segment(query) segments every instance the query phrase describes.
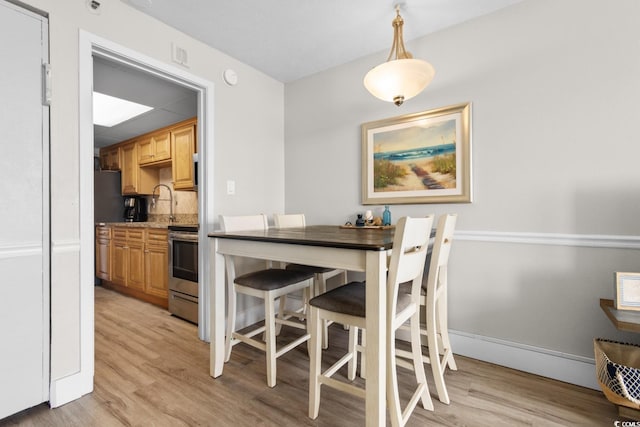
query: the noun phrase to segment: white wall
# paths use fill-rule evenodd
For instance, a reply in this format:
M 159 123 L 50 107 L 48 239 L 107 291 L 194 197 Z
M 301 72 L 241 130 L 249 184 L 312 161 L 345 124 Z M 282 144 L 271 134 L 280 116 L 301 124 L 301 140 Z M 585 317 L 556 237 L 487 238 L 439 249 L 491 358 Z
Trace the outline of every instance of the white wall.
M 79 188 L 79 146 L 90 141 L 79 141 L 78 62 L 79 29 L 83 30 L 160 61 L 170 63 L 171 42 L 187 50 L 190 63 L 189 73 L 215 83 L 214 127 L 215 187 L 207 190 L 214 195 L 215 213 L 243 214 L 266 210 L 270 212 L 283 211 L 284 205 L 283 84 L 131 8 L 117 0 L 101 1 L 100 15 L 90 14 L 85 1 L 48 0 L 27 0 L 28 4 L 50 14 L 50 59 L 53 70 L 53 96 L 51 110 L 51 221 L 52 243 L 51 324 L 51 375 L 53 384 L 88 369 L 80 360 L 80 296 L 82 287 L 94 284 L 80 283 Z M 232 68 L 239 74 L 239 84 L 234 87 L 225 86 L 221 77 L 225 68 Z M 226 179 L 236 180 L 236 196 L 225 196 Z
M 399 109 L 370 97 L 360 82 L 367 70 L 386 58 L 386 52 L 289 84 L 283 97 L 283 84 L 115 0 L 104 0 L 100 16 L 89 13 L 84 1 L 28 0 L 28 4 L 49 13 L 51 63 L 53 67 L 53 100 L 51 110 L 51 205 L 52 259 L 51 322 L 52 330 L 51 373 L 53 383 L 81 371 L 80 363 L 79 189 L 78 84 L 78 31 L 82 29 L 169 64 L 171 41 L 188 50 L 192 73 L 216 83 L 214 124 L 215 154 L 215 212 L 229 214 L 284 211 L 290 211 L 305 211 L 309 223 L 341 223 L 361 210 L 359 123 L 466 101 L 473 101 L 474 184 L 476 197 L 472 205 L 392 206 L 393 217 L 454 210 L 460 213 L 459 230 L 485 235 L 489 231 L 637 236 L 639 169 L 634 165 L 638 154 L 633 124 L 638 115 L 635 103 L 640 91 L 638 53 L 638 6 L 635 1 L 533 0 L 407 45 L 416 56 L 429 59 L 437 69 L 436 79 L 424 93 Z M 459 239 L 452 260 L 450 299 L 452 329 L 587 357 L 591 355 L 592 336 L 618 336 L 597 307 L 597 297 L 612 297 L 612 271 L 637 270 L 638 251 L 567 246 L 492 243 Z M 225 68 L 235 68 L 241 81 L 234 87 L 225 86 L 220 76 Z M 236 196 L 225 196 L 227 179 L 236 180 Z
M 640 3 L 634 0 L 528 0 L 498 12 L 406 44 L 415 57 L 429 60 L 436 69 L 435 79 L 423 93 L 399 107 L 374 99 L 364 88 L 361 80 L 370 68 L 387 59 L 385 52 L 285 85 L 286 212 L 305 212 L 308 223 L 342 223 L 369 208 L 361 205 L 360 123 L 466 102 L 472 102 L 473 185 L 475 198 L 472 204 L 391 206 L 394 222 L 399 216 L 459 212 L 457 240 L 452 253 L 450 279 L 450 326 L 464 342 L 493 342 L 579 362 L 592 361 L 594 336 L 631 340 L 637 337 L 618 333 L 598 307 L 598 298 L 613 298 L 613 271 L 640 271 L 640 168 L 636 167 L 640 152 L 637 135 L 640 92 Z M 571 382 L 594 385 L 592 365 Z M 500 362 L 499 354 L 483 354 L 481 358 Z

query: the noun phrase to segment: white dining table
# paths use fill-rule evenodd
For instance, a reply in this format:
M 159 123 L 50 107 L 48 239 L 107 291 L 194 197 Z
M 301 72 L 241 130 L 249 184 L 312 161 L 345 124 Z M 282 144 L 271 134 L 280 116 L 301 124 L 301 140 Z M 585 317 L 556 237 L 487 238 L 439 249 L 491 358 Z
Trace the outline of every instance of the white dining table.
M 210 375 L 217 378 L 223 374 L 225 351 L 225 255 L 229 255 L 342 269 L 350 271 L 366 272 L 366 327 L 367 333 L 366 356 L 366 384 L 365 413 L 367 426 L 383 426 L 386 422 L 386 349 L 386 269 L 387 251 L 393 247 L 393 229 L 371 229 L 343 228 L 336 226 L 308 226 L 303 228 L 269 229 L 265 231 L 214 232 L 207 235 L 212 238 L 213 270 L 210 295 L 211 313 Z

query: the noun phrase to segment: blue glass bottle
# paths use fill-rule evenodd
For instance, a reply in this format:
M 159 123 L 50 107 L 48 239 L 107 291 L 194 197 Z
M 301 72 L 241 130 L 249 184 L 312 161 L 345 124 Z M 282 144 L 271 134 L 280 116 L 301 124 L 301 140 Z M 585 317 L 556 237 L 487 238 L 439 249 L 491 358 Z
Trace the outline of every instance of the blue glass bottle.
M 383 212 L 383 225 L 386 226 L 391 225 L 391 213 L 388 205 L 385 205 L 385 208 Z

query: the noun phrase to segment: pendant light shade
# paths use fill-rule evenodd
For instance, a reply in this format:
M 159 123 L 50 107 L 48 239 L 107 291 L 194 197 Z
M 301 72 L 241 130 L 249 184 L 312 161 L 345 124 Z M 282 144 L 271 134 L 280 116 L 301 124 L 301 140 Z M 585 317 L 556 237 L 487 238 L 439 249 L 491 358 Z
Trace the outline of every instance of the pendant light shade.
M 389 61 L 377 66 L 368 72 L 364 80 L 364 84 L 368 91 L 376 97 L 385 101 L 394 102 L 397 106 L 420 93 L 432 80 L 435 74 L 434 68 L 426 61 L 415 59 L 399 59 Z
M 405 101 L 419 94 L 432 80 L 435 74 L 433 66 L 424 60 L 414 59 L 404 46 L 402 32 L 403 20 L 399 13 L 399 7 L 396 6 L 397 15 L 392 24 L 394 28 L 394 41 L 387 62 L 377 66 L 368 72 L 364 79 L 364 85 L 369 92 L 376 97 L 385 101 L 392 102 L 399 106 Z

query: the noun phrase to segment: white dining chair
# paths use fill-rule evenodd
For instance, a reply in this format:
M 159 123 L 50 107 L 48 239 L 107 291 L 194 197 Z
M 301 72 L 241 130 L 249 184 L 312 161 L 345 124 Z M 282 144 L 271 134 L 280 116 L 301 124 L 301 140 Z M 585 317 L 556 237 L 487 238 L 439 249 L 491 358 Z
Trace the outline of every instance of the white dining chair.
M 448 264 L 457 218 L 457 214 L 446 214 L 439 217 L 429 263 L 427 280 L 423 282 L 420 298 L 420 304 L 424 313 L 425 323 L 421 325 L 420 333 L 427 339 L 428 355 L 423 355 L 423 362 L 430 364 L 439 399 L 442 403 L 449 404 L 450 402 L 444 376 L 447 367 L 455 371 L 457 367 L 454 358 L 448 332 L 447 290 L 448 284 Z M 398 357 L 411 358 L 412 356 L 409 352 L 397 350 Z M 401 286 L 401 292 L 410 292 L 407 286 Z
M 312 297 L 327 292 L 327 280 L 333 277 L 340 276 L 338 280 L 341 286 L 347 282 L 347 273 L 345 270 L 323 267 L 297 264 L 293 263 L 286 266 L 287 269 L 294 269 L 309 272 L 314 275 L 314 284 Z M 276 228 L 300 228 L 306 226 L 305 214 L 273 214 L 274 224 Z M 328 348 L 328 327 L 332 322 L 324 322 L 323 329 L 322 349 Z
M 235 257 L 230 255 L 225 255 L 225 264 L 227 275 L 228 303 L 227 314 L 227 326 L 225 348 L 225 362 L 229 361 L 233 345 L 242 342 L 264 351 L 266 355 L 267 384 L 270 388 L 276 386 L 276 359 L 309 339 L 306 323 L 292 320 L 290 315 L 286 318 L 276 314 L 275 303 L 278 299 L 281 306 L 285 305 L 286 295 L 295 292 L 302 290 L 308 295 L 313 285 L 313 273 L 296 270 L 288 270 L 280 268 L 266 268 L 236 276 L 235 271 Z M 263 299 L 265 306 L 265 325 L 242 333 L 235 330 L 237 293 L 248 295 Z M 220 216 L 222 230 L 226 232 L 253 230 L 268 230 L 268 223 L 266 214 L 245 216 Z M 305 330 L 304 334 L 281 348 L 277 350 L 276 343 L 276 337 L 282 324 Z M 252 337 L 264 332 L 264 340 L 259 340 Z
M 419 316 L 420 312 L 419 301 L 422 278 L 433 220 L 433 215 L 425 218 L 414 218 L 404 217 L 399 220 L 396 227 L 387 278 L 387 306 L 386 379 L 387 404 L 393 426 L 401 426 L 405 424 L 419 401 L 425 409 L 433 410 L 433 404 L 429 392 L 423 363 L 420 343 Z M 347 383 L 331 377 L 341 368 L 356 356 L 358 349 L 350 345 L 347 353 L 329 368 L 322 372 L 321 328 L 323 319 L 331 320 L 350 326 L 350 332 L 357 334 L 357 329 L 364 329 L 366 322 L 365 282 L 352 282 L 310 299 L 310 359 L 309 418 L 316 419 L 319 414 L 321 384 L 364 398 L 366 391 L 354 384 Z M 403 410 L 400 403 L 396 367 L 395 331 L 407 321 L 413 326 L 411 343 L 413 366 L 417 385 L 409 401 Z M 411 282 L 411 294 L 398 292 L 400 283 Z

